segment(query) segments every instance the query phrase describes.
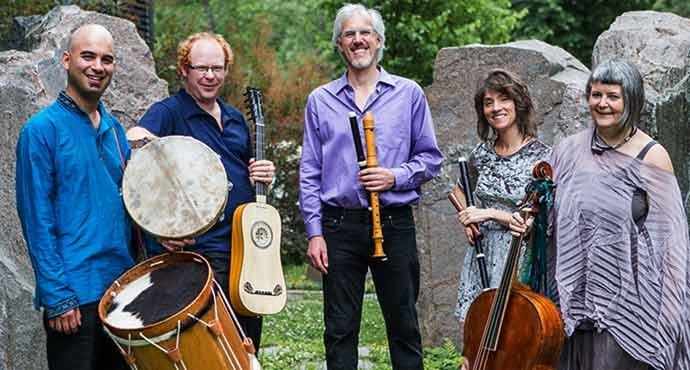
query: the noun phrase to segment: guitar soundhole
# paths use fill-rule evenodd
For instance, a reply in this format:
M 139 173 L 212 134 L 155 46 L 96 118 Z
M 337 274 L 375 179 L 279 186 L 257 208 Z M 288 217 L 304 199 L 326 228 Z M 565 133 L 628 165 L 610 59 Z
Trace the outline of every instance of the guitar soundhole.
M 273 234 L 271 229 L 269 225 L 264 222 L 260 221 L 253 224 L 251 230 L 251 237 L 254 244 L 256 246 L 259 248 L 264 249 L 270 246 L 273 240 Z

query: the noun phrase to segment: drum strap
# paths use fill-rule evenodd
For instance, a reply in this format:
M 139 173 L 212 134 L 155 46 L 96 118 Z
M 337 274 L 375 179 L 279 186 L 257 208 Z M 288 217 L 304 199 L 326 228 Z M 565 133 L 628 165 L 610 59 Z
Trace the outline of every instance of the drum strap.
M 177 329 L 168 332 L 156 337 L 150 338 L 146 337 L 143 333 L 139 332 L 140 340 L 132 339 L 130 334 L 127 339 L 121 338 L 111 333 L 106 326 L 103 326 L 104 331 L 108 334 L 124 356 L 131 369 L 132 370 L 138 370 L 135 357 L 131 350 L 131 347 L 136 347 L 152 345 L 167 355 L 172 360 L 174 369 L 177 370 L 187 370 L 186 366 L 183 361 L 179 350 L 179 345 L 181 324 L 179 320 Z M 157 344 L 176 336 L 176 347 L 170 350 L 169 350 Z M 127 351 L 124 350 L 123 345 L 127 345 Z
M 208 323 L 188 313 L 188 316 L 207 327 L 210 332 L 214 335 L 225 355 L 228 362 L 232 366 L 233 370 L 242 370 L 240 362 L 223 332 L 218 314 L 218 304 L 215 291 L 213 291 L 212 295 L 214 302 L 214 320 Z M 234 367 L 236 363 L 237 367 Z

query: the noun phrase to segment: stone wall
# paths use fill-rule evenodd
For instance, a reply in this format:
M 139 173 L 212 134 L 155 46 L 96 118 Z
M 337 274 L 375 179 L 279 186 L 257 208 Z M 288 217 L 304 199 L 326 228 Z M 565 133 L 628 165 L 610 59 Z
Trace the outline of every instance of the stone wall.
M 43 17 L 34 17 L 23 23 L 26 35 L 16 35 L 19 50 L 0 51 L 0 154 L 0 208 L 4 210 L 0 215 L 0 227 L 3 237 L 0 241 L 0 277 L 3 282 L 0 286 L 0 369 L 17 370 L 46 369 L 45 352 L 45 340 L 39 312 L 34 310 L 32 304 L 33 274 L 26 251 L 16 211 L 14 187 L 16 141 L 22 125 L 33 114 L 50 103 L 66 85 L 66 74 L 59 60 L 72 30 L 85 23 L 99 23 L 109 29 L 114 36 L 117 65 L 112 83 L 104 97 L 107 107 L 127 126 L 131 126 L 153 102 L 167 96 L 167 84 L 156 76 L 152 54 L 131 22 L 91 12 L 84 12 L 75 6 L 57 7 Z
M 422 287 L 418 305 L 424 345 L 438 345 L 446 338 L 461 339 L 460 325 L 453 315 L 457 298 L 457 288 L 461 262 L 469 246 L 455 218 L 455 213 L 445 196 L 457 178 L 457 158 L 467 155 L 478 142 L 473 97 L 478 82 L 493 68 L 503 68 L 515 72 L 528 83 L 536 108 L 540 139 L 551 144 L 590 125 L 591 120 L 584 95 L 584 89 L 590 70 L 563 50 L 538 41 L 520 41 L 497 46 L 475 45 L 443 49 L 438 53 L 434 69 L 434 82 L 426 89 L 439 142 L 446 159 L 441 175 L 424 188 L 424 200 L 417 211 L 419 252 L 422 271 Z M 690 20 L 669 13 L 647 12 L 623 13 L 598 39 L 593 52 L 593 65 L 612 57 L 627 58 L 636 64 L 644 76 L 647 99 L 642 127 L 664 145 L 670 153 L 686 204 L 690 208 L 688 188 L 690 167 L 690 44 Z

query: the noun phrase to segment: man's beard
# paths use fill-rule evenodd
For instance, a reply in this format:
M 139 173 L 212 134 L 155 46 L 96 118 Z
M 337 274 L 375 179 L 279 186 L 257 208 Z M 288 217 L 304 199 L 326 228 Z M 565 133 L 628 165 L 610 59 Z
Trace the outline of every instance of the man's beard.
M 102 96 L 107 89 L 109 85 L 112 80 L 110 79 L 107 81 L 102 81 L 103 86 L 98 90 L 90 90 L 84 87 L 80 82 L 80 76 L 76 76 L 76 75 L 68 71 L 68 86 L 72 86 L 73 90 L 75 90 L 80 96 L 82 98 L 89 101 L 98 101 Z M 85 74 L 80 74 L 86 79 L 86 83 L 88 86 L 89 81 L 87 76 Z
M 379 51 L 375 52 L 373 56 L 366 62 L 361 61 L 357 62 L 352 61 L 347 58 L 344 52 L 341 52 L 341 57 L 347 64 L 347 65 L 356 70 L 363 70 L 377 64 L 377 56 L 378 52 Z

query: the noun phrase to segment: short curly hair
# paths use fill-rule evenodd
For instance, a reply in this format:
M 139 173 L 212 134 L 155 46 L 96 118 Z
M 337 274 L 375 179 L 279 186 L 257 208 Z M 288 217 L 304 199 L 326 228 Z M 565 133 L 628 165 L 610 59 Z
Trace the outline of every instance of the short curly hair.
M 208 39 L 215 40 L 222 47 L 224 54 L 224 66 L 226 70 L 232 65 L 234 56 L 231 48 L 228 42 L 221 35 L 207 32 L 200 32 L 191 35 L 181 42 L 179 44 L 177 50 L 177 68 L 176 70 L 178 77 L 183 76 L 184 69 L 190 65 L 190 54 L 193 44 L 197 41 L 203 39 Z

